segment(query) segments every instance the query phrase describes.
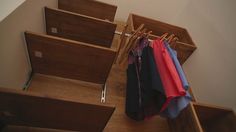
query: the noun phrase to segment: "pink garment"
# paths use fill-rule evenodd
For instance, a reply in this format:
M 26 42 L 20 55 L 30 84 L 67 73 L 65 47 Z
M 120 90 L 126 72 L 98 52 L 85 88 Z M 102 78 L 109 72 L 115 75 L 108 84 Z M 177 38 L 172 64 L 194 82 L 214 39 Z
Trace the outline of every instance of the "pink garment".
M 185 96 L 186 92 L 183 88 L 182 83 L 170 55 L 165 47 L 163 42 L 158 39 L 153 41 L 153 50 L 155 62 L 156 62 L 156 66 L 160 74 L 160 77 L 162 81 L 165 92 L 167 99 L 161 109 L 161 112 L 166 109 L 168 105 L 173 98 L 181 96 Z

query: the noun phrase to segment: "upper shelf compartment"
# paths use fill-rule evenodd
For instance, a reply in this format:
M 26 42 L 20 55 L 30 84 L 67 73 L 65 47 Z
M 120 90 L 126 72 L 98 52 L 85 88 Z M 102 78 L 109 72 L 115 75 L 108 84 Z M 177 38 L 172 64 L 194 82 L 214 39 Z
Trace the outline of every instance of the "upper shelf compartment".
M 56 9 L 45 7 L 45 14 L 46 24 L 47 34 L 65 38 L 83 42 L 97 45 L 107 47 L 111 47 L 111 46 L 116 28 L 116 24 L 103 20 L 88 16 L 70 12 L 58 9 Z
M 152 39 L 159 37 L 165 33 L 174 34 L 179 38 L 179 40 L 174 48 L 177 50 L 178 56 L 178 58 L 181 64 L 183 64 L 194 51 L 196 48 L 195 44 L 194 43 L 191 38 L 191 37 L 186 29 L 176 26 L 172 25 L 162 22 L 152 19 L 134 14 L 130 14 L 128 19 L 127 22 L 128 26 L 128 30 L 130 33 L 135 30 L 142 24 L 144 24 L 144 27 L 148 29 L 150 31 L 152 31 L 152 35 L 150 35 Z
M 94 17 L 105 20 L 114 21 L 115 13 L 116 15 L 117 6 L 108 4 L 106 3 L 101 2 L 94 0 L 58 0 L 58 8 L 61 9 L 77 13 L 85 15 Z

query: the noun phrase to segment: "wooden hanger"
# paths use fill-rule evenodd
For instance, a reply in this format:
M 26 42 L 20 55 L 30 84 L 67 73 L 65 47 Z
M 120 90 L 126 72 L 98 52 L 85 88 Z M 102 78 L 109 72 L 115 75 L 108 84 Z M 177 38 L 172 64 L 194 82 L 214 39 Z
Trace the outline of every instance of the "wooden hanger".
M 142 38 L 145 36 L 145 32 L 148 30 L 145 28 L 138 34 L 137 34 L 136 38 L 134 42 L 134 44 L 133 42 L 127 51 L 127 53 L 128 53 L 137 46 L 138 43 L 137 42 Z
M 164 33 L 161 37 L 160 35 L 160 41 L 161 41 L 165 40 L 168 35 L 168 33 Z
M 148 38 L 152 32 L 153 31 L 149 31 L 148 34 L 147 32 L 145 38 Z
M 142 24 L 136 29 L 138 30 L 134 31 L 134 33 L 130 36 L 129 40 L 124 49 L 124 52 L 128 52 L 127 51 L 130 46 L 131 43 L 132 45 L 132 43 L 135 38 L 138 32 L 139 34 L 140 30 L 142 30 L 144 26 L 144 24 Z
M 175 37 L 172 39 L 171 46 L 175 49 L 177 48 L 177 41 L 180 39 L 178 37 Z M 173 45 L 174 46 L 172 46 L 172 45 Z
M 134 41 L 135 39 L 136 41 L 137 35 L 144 27 L 144 24 L 142 24 L 137 28 L 138 29 L 134 31 L 134 32 L 130 37 L 124 49 L 123 48 L 123 53 L 122 51 L 119 63 L 120 65 L 124 59 L 125 61 L 126 55 L 128 59 L 128 51 L 127 53 L 128 49 L 132 46 L 131 45 Z
M 172 42 L 172 41 L 175 36 L 175 34 L 171 34 L 167 39 L 168 44 L 169 43 Z

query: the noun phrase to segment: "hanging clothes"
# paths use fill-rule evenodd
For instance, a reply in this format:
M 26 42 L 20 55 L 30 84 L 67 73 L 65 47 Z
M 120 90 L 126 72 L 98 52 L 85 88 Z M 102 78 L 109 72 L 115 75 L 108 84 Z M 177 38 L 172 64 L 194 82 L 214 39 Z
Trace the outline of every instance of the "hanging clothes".
M 160 75 L 164 88 L 167 99 L 161 109 L 161 112 L 165 110 L 168 106 L 171 100 L 177 97 L 184 96 L 186 95 L 186 91 L 183 89 L 181 81 L 179 76 L 177 72 L 174 64 L 164 44 L 160 39 L 157 39 L 153 41 L 153 49 L 154 57 L 156 64 L 157 68 L 159 71 Z
M 181 97 L 177 97 L 171 100 L 166 109 L 160 113 L 161 116 L 171 118 L 176 118 L 183 109 L 187 107 L 187 106 L 190 102 L 192 100 L 191 96 L 188 91 L 186 91 L 186 95 Z M 178 73 L 180 77 L 182 84 L 182 86 L 186 89 L 184 90 L 188 90 L 189 86 L 189 85 L 185 76 L 182 68 L 177 58 L 177 52 L 172 49 L 168 43 L 169 42 L 164 41 L 165 47 L 168 51 L 169 55 L 170 55 Z
M 169 55 L 171 56 L 172 60 L 173 61 L 177 71 L 181 80 L 182 84 L 186 91 L 187 89 L 188 91 L 189 85 L 189 84 L 187 80 L 183 70 L 178 60 L 177 56 L 177 52 L 171 48 L 167 41 L 164 41 L 165 46 L 168 51 Z
M 166 100 L 166 97 L 165 92 L 163 88 L 162 82 L 159 74 L 156 68 L 155 61 L 154 61 L 152 48 L 151 48 L 148 46 L 143 49 L 142 60 L 142 69 L 143 71 L 140 78 L 141 78 L 141 82 L 143 81 L 145 85 L 147 86 L 143 87 L 143 93 L 144 99 L 143 103 L 144 105 L 145 119 L 147 119 L 155 115 L 159 114 L 160 111 L 162 107 Z
M 148 41 L 146 38 L 142 38 L 144 39 L 141 39 L 140 43 L 137 48 L 133 50 L 129 57 L 129 65 L 127 71 L 127 80 L 126 101 L 126 115 L 135 120 L 143 120 L 153 116 L 159 114 L 161 108 L 165 102 L 166 98 L 162 83 L 157 68 L 156 70 L 155 62 L 153 56 L 152 48 L 148 47 Z
M 163 42 L 158 39 L 153 41 L 152 46 L 153 47 L 149 47 L 149 42 L 147 38 L 141 38 L 137 41 L 135 41 L 137 44 L 136 48 L 132 50 L 129 54 L 128 60 L 127 79 L 126 100 L 126 104 L 125 111 L 128 117 L 138 121 L 148 119 L 153 116 L 158 114 L 164 117 L 170 118 L 174 118 L 178 116 L 181 111 L 188 105 L 191 100 L 191 96 L 188 91 L 189 85 L 185 76 L 182 68 L 177 58 L 176 51 L 170 48 L 169 44 L 167 42 Z
M 188 91 L 186 91 L 186 95 L 184 96 L 173 98 L 169 103 L 166 109 L 159 114 L 163 117 L 171 118 L 172 119 L 177 117 L 184 108 L 186 108 L 192 99 L 191 96 Z

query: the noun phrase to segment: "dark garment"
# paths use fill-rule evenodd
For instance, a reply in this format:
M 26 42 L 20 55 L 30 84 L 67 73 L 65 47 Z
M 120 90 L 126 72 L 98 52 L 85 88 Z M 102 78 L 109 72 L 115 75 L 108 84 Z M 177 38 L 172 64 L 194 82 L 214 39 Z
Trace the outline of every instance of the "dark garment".
M 151 48 L 147 46 L 142 51 L 141 61 L 139 57 L 135 57 L 134 62 L 134 63 L 129 65 L 127 71 L 127 80 L 126 101 L 126 115 L 135 120 L 143 120 L 146 118 L 150 117 L 159 113 L 161 108 L 164 103 L 166 99 L 166 98 L 160 77 L 154 61 L 153 54 L 153 52 Z
M 138 79 L 136 73 L 136 67 L 134 62 L 133 64 L 129 64 L 127 71 L 127 80 L 126 97 L 126 112 L 127 116 L 128 116 L 133 119 L 139 121 L 144 119 L 144 115 L 143 108 L 139 101 L 139 96 Z
M 143 103 L 144 107 L 145 117 L 149 117 L 158 114 L 163 105 L 166 100 L 166 98 L 162 83 L 158 70 L 156 69 L 156 65 L 153 56 L 153 52 L 152 48 L 148 46 L 149 47 L 147 47 L 143 49 L 142 60 L 142 71 L 140 77 L 142 84 L 144 85 L 142 90 L 144 99 Z

